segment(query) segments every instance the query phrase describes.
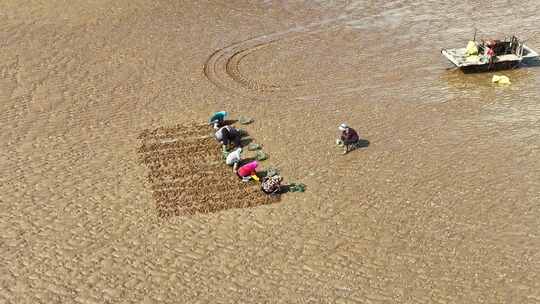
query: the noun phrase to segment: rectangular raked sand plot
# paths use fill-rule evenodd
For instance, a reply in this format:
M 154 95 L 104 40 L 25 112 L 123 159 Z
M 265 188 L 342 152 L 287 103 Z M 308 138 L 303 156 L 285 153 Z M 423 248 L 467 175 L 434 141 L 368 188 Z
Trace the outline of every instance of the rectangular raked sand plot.
M 190 215 L 198 213 L 208 213 L 233 208 L 244 208 L 277 202 L 278 198 L 270 197 L 262 192 L 258 184 L 248 183 L 243 183 L 223 161 L 221 148 L 212 135 L 213 131 L 208 125 L 192 124 L 185 124 L 172 127 L 161 127 L 154 130 L 145 130 L 140 134 L 141 145 L 139 149 L 140 159 L 146 166 L 148 170 L 148 180 L 156 205 L 159 217 L 164 217 L 176 215 Z

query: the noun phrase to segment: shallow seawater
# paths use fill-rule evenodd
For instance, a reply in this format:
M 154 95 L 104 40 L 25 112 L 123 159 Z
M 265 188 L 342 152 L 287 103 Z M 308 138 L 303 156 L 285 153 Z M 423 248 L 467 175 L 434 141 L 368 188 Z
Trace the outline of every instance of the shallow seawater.
M 500 0 L 475 3 L 469 1 L 239 0 L 195 1 L 160 0 L 66 1 L 2 0 L 0 4 L 0 230 L 0 270 L 0 303 L 527 303 L 540 301 L 540 238 L 537 230 L 540 225 L 540 64 L 495 73 L 465 74 L 453 68 L 440 53 L 441 48 L 464 47 L 477 28 L 477 39 L 516 34 L 534 49 L 540 50 L 538 1 L 513 2 Z M 192 124 L 206 123 L 211 112 L 227 110 L 233 120 L 243 115 L 255 121 L 242 126 L 270 157 L 260 168 L 277 167 L 287 182 L 306 184 L 306 192 L 283 195 L 281 203 L 158 219 L 148 168 L 140 163 L 138 136 L 145 130 L 165 129 Z M 190 150 L 191 163 L 171 162 L 166 181 L 185 171 L 185 181 L 200 207 L 215 196 L 209 189 L 225 190 L 234 200 L 236 178 L 224 184 L 200 176 L 227 176 L 230 167 L 218 172 L 194 166 L 204 148 Z M 368 144 L 345 155 L 334 145 L 342 121 L 354 127 Z M 503 87 L 490 82 L 494 74 L 507 75 L 513 84 Z M 254 205 L 246 195 L 238 200 L 245 207 Z
M 323 11 L 325 16 L 340 18 L 337 24 L 357 32 L 360 37 L 356 46 L 366 50 L 362 55 L 371 56 L 370 61 L 348 67 L 340 66 L 341 73 L 354 75 L 352 68 L 367 70 L 372 77 L 377 77 L 381 79 L 373 89 L 385 94 L 391 94 L 402 101 L 418 103 L 444 103 L 463 100 L 481 105 L 486 112 L 480 119 L 485 119 L 487 124 L 492 120 L 519 122 L 539 122 L 540 106 L 536 98 L 540 93 L 540 67 L 536 64 L 525 66 L 517 70 L 478 74 L 464 74 L 452 67 L 440 53 L 441 48 L 463 47 L 468 40 L 472 39 L 476 30 L 477 39 L 500 38 L 515 35 L 526 41 L 528 45 L 537 49 L 540 42 L 540 36 L 537 31 L 538 18 L 535 12 L 540 8 L 540 4 L 532 2 L 527 5 L 505 1 L 493 1 L 485 3 L 425 1 L 356 1 L 295 1 L 296 4 Z M 502 87 L 491 83 L 491 77 L 496 74 L 509 76 L 512 82 L 510 86 Z M 334 58 L 334 64 L 338 66 L 345 61 L 355 62 L 357 58 L 344 56 Z M 265 1 L 265 5 L 284 6 L 291 5 L 288 1 Z M 540 132 L 537 128 L 531 132 Z M 348 44 L 348 49 L 355 46 Z M 512 110 L 504 111 L 511 106 Z M 369 45 L 361 45 L 363 41 Z M 289 51 L 283 53 L 291 55 Z

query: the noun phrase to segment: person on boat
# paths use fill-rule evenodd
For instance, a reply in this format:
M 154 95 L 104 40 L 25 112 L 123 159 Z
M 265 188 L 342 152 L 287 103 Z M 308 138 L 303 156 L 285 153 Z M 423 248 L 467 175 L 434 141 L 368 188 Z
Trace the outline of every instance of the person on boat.
M 220 128 L 216 131 L 215 136 L 216 140 L 222 144 L 225 150 L 232 144 L 235 147 L 240 147 L 241 143 L 241 136 L 239 131 L 235 128 L 231 126 L 227 125 Z
M 241 160 L 241 158 L 242 148 L 240 147 L 235 150 L 227 155 L 226 160 L 226 164 L 233 167 L 233 172 L 236 173 L 237 169 L 238 166 Z
M 242 179 L 242 181 L 246 182 L 253 178 L 257 180 L 258 180 L 258 178 L 256 174 L 256 169 L 258 165 L 258 161 L 252 161 L 240 167 L 236 172 L 237 176 Z
M 280 194 L 281 190 L 281 183 L 283 179 L 280 175 L 274 175 L 270 177 L 265 177 L 262 179 L 261 188 L 264 193 L 269 194 Z
M 343 123 L 337 128 L 342 132 L 341 135 L 340 140 L 344 147 L 344 151 L 343 154 L 347 154 L 353 148 L 359 142 L 359 138 L 358 134 L 355 130 L 344 123 Z
M 495 54 L 493 48 L 489 46 L 486 47 L 485 56 L 487 57 L 488 61 L 488 62 L 492 63 L 493 62 L 493 58 Z
M 493 64 L 495 55 L 494 48 L 496 44 L 496 42 L 491 40 L 489 40 L 485 43 L 484 50 L 484 57 L 487 63 L 491 64 L 489 65 Z

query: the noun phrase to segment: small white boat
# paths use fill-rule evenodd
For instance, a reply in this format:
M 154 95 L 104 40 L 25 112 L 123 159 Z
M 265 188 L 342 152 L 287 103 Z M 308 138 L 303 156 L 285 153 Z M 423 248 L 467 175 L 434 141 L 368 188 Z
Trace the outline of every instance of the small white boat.
M 494 71 L 498 70 L 511 69 L 519 67 L 523 60 L 538 58 L 539 54 L 523 43 L 517 37 L 513 36 L 510 38 L 505 38 L 505 40 L 488 40 L 479 42 L 475 40 L 470 42 L 466 48 L 444 49 L 440 51 L 449 61 L 466 73 Z M 485 55 L 488 48 L 492 48 L 492 56 Z

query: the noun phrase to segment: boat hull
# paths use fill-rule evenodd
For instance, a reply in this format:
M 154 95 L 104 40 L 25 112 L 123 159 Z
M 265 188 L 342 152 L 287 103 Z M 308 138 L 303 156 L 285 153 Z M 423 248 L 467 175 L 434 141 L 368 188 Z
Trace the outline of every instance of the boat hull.
M 507 61 L 503 62 L 497 62 L 490 64 L 475 65 L 463 66 L 459 68 L 465 73 L 477 73 L 497 71 L 504 70 L 517 69 L 520 65 L 520 61 Z

